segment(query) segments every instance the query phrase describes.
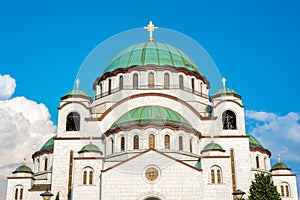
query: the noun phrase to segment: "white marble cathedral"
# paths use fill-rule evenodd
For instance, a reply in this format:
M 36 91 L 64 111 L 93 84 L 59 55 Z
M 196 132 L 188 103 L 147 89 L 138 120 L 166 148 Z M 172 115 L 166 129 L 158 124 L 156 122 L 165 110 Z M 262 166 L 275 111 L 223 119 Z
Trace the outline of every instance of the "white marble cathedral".
M 245 133 L 244 107 L 240 95 L 225 85 L 225 79 L 223 79 L 223 87 L 209 97 L 210 82 L 199 71 L 198 67 L 184 52 L 169 44 L 153 41 L 152 32 L 155 28 L 151 22 L 147 28 L 150 34 L 150 41 L 132 45 L 116 55 L 106 67 L 102 75 L 95 79 L 93 86 L 95 97 L 91 98 L 82 90 L 77 87 L 62 97 L 59 106 L 58 129 L 57 134 L 46 142 L 41 148 L 32 155 L 33 169 L 25 164 L 19 167 L 8 177 L 7 200 L 41 200 L 40 194 L 47 190 L 55 195 L 51 199 L 70 200 L 174 200 L 178 199 L 189 200 L 233 200 L 232 192 L 238 189 L 246 192 L 246 199 L 255 173 L 261 172 L 270 174 L 283 200 L 297 199 L 296 177 L 287 166 L 278 159 L 278 163 L 271 167 L 270 162 L 271 152 L 252 136 Z

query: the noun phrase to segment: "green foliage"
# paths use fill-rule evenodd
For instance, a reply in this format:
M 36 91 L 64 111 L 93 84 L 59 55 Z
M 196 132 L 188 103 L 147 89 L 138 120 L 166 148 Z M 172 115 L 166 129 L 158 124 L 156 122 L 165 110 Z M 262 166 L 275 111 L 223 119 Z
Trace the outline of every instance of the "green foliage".
M 270 175 L 266 175 L 262 173 L 258 173 L 255 175 L 255 179 L 252 183 L 250 187 L 250 193 L 249 200 L 281 200 L 280 194 L 278 193 L 277 188 L 274 184 L 272 180 Z

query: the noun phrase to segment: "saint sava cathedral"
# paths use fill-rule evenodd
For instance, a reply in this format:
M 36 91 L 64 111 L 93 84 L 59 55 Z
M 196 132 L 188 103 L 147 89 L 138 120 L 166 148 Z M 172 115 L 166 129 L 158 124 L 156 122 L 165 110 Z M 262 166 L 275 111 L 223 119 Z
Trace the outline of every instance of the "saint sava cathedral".
M 93 83 L 94 97 L 90 96 L 79 87 L 79 79 L 76 87 L 60 98 L 57 134 L 44 143 L 42 147 L 32 154 L 32 168 L 25 163 L 8 175 L 7 200 L 35 200 L 44 199 L 40 194 L 47 192 L 53 195 L 52 200 L 181 200 L 233 200 L 233 192 L 240 190 L 245 192 L 244 198 L 248 199 L 250 185 L 256 173 L 264 173 L 271 176 L 283 200 L 297 200 L 296 175 L 292 173 L 290 168 L 278 158 L 278 162 L 272 167 L 270 163 L 271 152 L 254 137 L 246 133 L 245 127 L 244 106 L 240 94 L 226 86 L 226 79 L 222 78 L 223 86 L 209 95 L 210 83 L 191 58 L 179 49 L 169 44 L 153 41 L 152 32 L 157 28 L 150 22 L 146 28 L 149 32 L 149 41 L 132 45 L 118 53 L 107 65 L 102 74 L 96 75 Z

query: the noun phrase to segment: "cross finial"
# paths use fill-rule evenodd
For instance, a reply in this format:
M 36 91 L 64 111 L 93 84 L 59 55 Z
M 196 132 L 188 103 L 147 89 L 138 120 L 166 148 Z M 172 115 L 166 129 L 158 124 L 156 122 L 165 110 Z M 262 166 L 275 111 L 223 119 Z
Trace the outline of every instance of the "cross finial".
M 154 24 L 153 25 L 151 20 L 148 25 L 145 27 L 143 28 L 149 32 L 149 42 L 153 42 L 154 41 L 153 38 L 153 34 L 152 34 L 154 30 L 157 30 L 158 28 L 159 27 L 155 27 Z
M 90 138 L 90 144 L 92 144 L 93 136 L 88 137 Z
M 215 136 L 211 135 L 211 143 L 214 143 L 214 137 Z
M 26 157 L 24 155 L 23 162 L 23 166 L 26 166 Z
M 77 78 L 75 82 L 76 84 L 76 89 L 80 88 L 79 87 L 80 80 Z
M 282 162 L 280 160 L 280 154 L 278 152 L 278 163 Z
M 226 82 L 227 80 L 224 76 L 221 80 L 223 84 L 223 87 L 226 87 Z

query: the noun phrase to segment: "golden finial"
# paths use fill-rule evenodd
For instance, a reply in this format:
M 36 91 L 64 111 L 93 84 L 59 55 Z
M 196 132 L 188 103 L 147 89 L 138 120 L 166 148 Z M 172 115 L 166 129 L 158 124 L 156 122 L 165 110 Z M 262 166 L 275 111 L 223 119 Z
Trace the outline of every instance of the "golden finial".
M 23 166 L 26 166 L 26 157 L 24 155 L 23 162 Z
M 279 152 L 278 155 L 278 163 L 281 163 L 280 156 Z
M 88 137 L 90 138 L 90 144 L 92 144 L 93 136 Z
M 149 23 L 146 27 L 143 28 L 149 32 L 149 42 L 153 42 L 154 41 L 153 38 L 153 34 L 154 30 L 157 30 L 158 28 L 159 27 L 155 27 L 154 24 L 153 25 L 151 19 Z
M 215 136 L 211 135 L 211 143 L 214 143 L 214 137 Z
M 80 88 L 79 87 L 80 80 L 77 78 L 75 82 L 76 84 L 76 89 Z

